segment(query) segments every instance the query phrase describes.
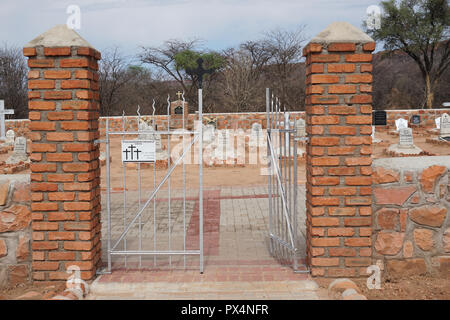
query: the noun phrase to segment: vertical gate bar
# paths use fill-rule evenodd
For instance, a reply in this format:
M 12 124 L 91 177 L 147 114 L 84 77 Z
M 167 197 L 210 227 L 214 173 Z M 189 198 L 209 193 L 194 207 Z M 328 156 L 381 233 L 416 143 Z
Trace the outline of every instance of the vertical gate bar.
M 123 213 L 123 220 L 124 232 L 126 228 L 126 206 L 127 208 L 126 199 L 126 163 L 123 162 Z M 125 124 L 125 112 L 123 111 L 122 119 L 123 127 L 123 131 L 124 133 L 126 129 Z M 123 240 L 124 246 L 124 251 L 127 251 L 127 243 L 126 238 L 125 236 Z M 127 255 L 125 255 L 124 258 L 125 267 L 127 267 Z M 122 139 L 124 139 L 126 134 L 122 134 Z
M 138 169 L 138 207 L 140 210 L 141 206 L 141 163 L 137 163 Z M 142 251 L 142 215 L 140 215 L 138 221 L 138 232 L 139 232 L 138 249 L 140 251 Z M 140 118 L 139 107 L 138 110 L 138 133 L 140 132 Z M 142 256 L 139 256 L 139 268 L 143 267 L 142 266 Z M 140 139 L 140 135 L 138 134 L 138 139 Z
M 278 97 L 277 96 L 276 105 L 276 117 L 277 135 L 278 145 L 276 153 L 277 153 L 277 157 L 276 159 L 278 168 L 280 165 L 280 158 L 281 146 L 280 141 L 281 137 L 280 132 L 280 106 Z M 280 227 L 281 223 L 280 218 L 280 189 L 279 180 L 277 177 L 276 181 L 277 197 L 277 206 L 276 204 L 277 212 L 276 214 L 277 218 L 277 236 L 280 237 L 281 231 Z M 278 241 L 277 242 L 277 255 L 280 259 L 280 245 Z M 278 170 L 278 173 L 280 173 L 280 170 Z
M 284 147 L 284 156 L 283 160 L 284 170 L 284 187 L 283 189 L 286 201 L 289 201 L 287 193 L 287 171 L 288 169 L 287 164 L 287 160 L 288 150 L 286 150 L 287 144 L 286 138 L 288 134 L 289 133 L 285 130 L 288 130 L 289 126 L 287 122 L 288 122 L 288 116 L 287 118 L 288 113 L 286 111 L 286 105 L 284 105 L 283 108 L 284 112 L 283 116 L 284 120 L 284 128 L 285 132 L 283 135 L 284 139 L 283 143 Z M 284 217 L 285 222 L 284 227 L 284 232 L 286 236 L 286 241 L 287 239 L 287 234 L 288 222 L 286 216 L 288 216 L 289 212 L 286 212 L 285 219 Z M 284 258 L 286 262 L 288 256 L 287 253 L 287 248 L 284 248 Z M 288 203 L 286 203 L 284 210 L 286 210 Z
M 267 159 L 268 181 L 268 188 L 269 210 L 269 235 L 273 234 L 272 233 L 272 200 L 271 195 L 272 191 L 271 184 L 272 183 L 271 178 L 271 160 L 270 152 L 269 141 L 265 141 L 267 142 Z M 270 89 L 266 87 L 266 131 L 267 139 L 270 139 L 270 127 L 269 129 L 270 123 L 270 101 L 269 103 L 270 95 Z M 271 237 L 269 237 L 269 250 L 271 254 L 273 254 L 272 243 Z
M 111 272 L 112 265 L 111 256 L 111 206 L 110 201 L 111 203 L 110 186 L 110 155 L 109 132 L 109 121 L 106 117 L 105 131 L 106 149 L 106 185 L 107 191 L 106 189 L 107 203 L 107 235 L 108 257 L 107 255 L 108 263 L 108 272 Z
M 156 222 L 156 202 L 157 194 L 155 194 L 155 196 L 153 200 L 153 250 L 156 251 L 156 235 L 157 231 Z M 156 188 L 156 158 L 155 161 L 153 164 L 153 190 L 157 189 Z M 154 267 L 156 267 L 157 257 L 155 254 L 153 261 L 154 259 Z
M 288 142 L 289 149 L 288 168 L 289 172 L 288 181 L 288 189 L 289 193 L 287 199 L 288 197 L 289 213 L 290 213 L 289 218 L 290 223 L 292 220 L 292 186 L 291 188 L 292 180 L 292 161 L 294 161 L 290 158 L 293 156 L 291 151 L 292 146 L 291 145 L 291 139 L 292 135 L 291 130 L 291 125 L 290 120 L 289 118 L 289 123 Z
M 298 226 L 297 213 L 297 144 L 298 144 L 296 140 L 294 140 L 294 145 L 293 168 L 293 223 L 294 245 L 295 243 L 294 252 L 294 270 L 296 271 L 298 270 L 297 251 L 298 241 L 297 237 L 298 235 L 297 230 Z M 297 132 L 295 129 L 295 136 L 297 136 Z
M 169 251 L 171 251 L 171 176 L 169 176 L 168 181 L 168 241 Z M 168 104 L 167 110 L 168 120 L 167 128 L 168 136 L 167 134 L 168 144 L 168 168 L 170 168 L 171 164 L 170 140 L 171 136 L 170 135 L 170 122 L 171 118 L 170 113 L 170 95 L 167 100 Z M 171 268 L 172 262 L 172 257 L 173 256 L 169 255 L 169 265 Z
M 200 248 L 200 272 L 202 275 L 204 270 L 203 233 L 203 112 L 202 89 L 200 88 L 198 92 L 199 96 L 198 95 L 199 107 L 199 135 L 200 133 L 199 142 L 199 187 L 200 191 L 199 198 L 199 216 Z
M 156 251 L 156 230 L 157 232 L 156 225 L 156 202 L 157 194 L 155 194 L 153 201 L 153 250 Z M 153 139 L 155 140 L 157 136 L 157 128 L 155 125 L 155 101 L 153 98 L 152 110 L 153 108 L 152 119 Z M 155 160 L 153 164 L 153 192 L 156 188 L 156 157 Z M 155 254 L 153 258 L 154 266 L 155 268 L 156 266 L 156 261 L 157 257 Z
M 276 203 L 277 199 L 275 198 L 276 186 L 276 177 L 273 177 L 274 168 L 275 164 L 272 159 L 276 159 L 274 154 L 275 150 L 269 149 L 270 154 L 274 156 L 270 158 L 271 167 L 271 171 L 270 173 L 272 177 L 271 179 L 272 181 L 272 214 L 273 212 L 272 219 L 272 233 L 276 233 Z M 275 114 L 276 104 L 274 108 L 274 95 L 272 91 L 271 112 L 271 138 L 270 142 L 273 146 L 276 139 L 275 124 L 275 118 Z M 273 256 L 276 257 L 276 247 L 273 238 L 272 238 L 271 245 L 272 243 Z
M 281 118 L 283 118 L 281 101 L 279 101 L 279 123 L 280 127 L 279 136 L 279 154 L 278 163 L 280 171 L 279 192 L 281 196 L 281 191 L 283 183 L 283 166 L 282 168 L 283 160 L 283 136 L 281 126 Z M 282 200 L 280 195 L 280 216 L 279 214 L 280 220 L 280 237 L 283 241 L 285 239 L 283 227 L 284 227 L 284 215 L 283 213 L 285 209 L 284 208 Z M 281 259 L 282 261 L 284 257 L 283 250 L 284 246 L 280 246 L 280 253 Z
M 183 171 L 183 250 L 186 251 L 186 182 L 185 159 L 183 159 L 182 169 Z M 183 132 L 182 138 L 183 148 L 183 155 L 185 151 L 185 105 L 184 90 L 182 95 L 183 101 L 182 100 L 183 106 L 182 108 L 183 110 L 182 128 Z M 184 269 L 186 269 L 186 255 L 183 256 L 183 261 Z

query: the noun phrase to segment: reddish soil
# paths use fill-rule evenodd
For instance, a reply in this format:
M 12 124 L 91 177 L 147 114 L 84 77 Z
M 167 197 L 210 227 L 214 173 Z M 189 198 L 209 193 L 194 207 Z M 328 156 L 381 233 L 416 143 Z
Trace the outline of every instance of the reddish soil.
M 50 284 L 45 284 L 40 285 L 36 283 L 35 284 L 27 283 L 23 284 L 19 284 L 13 287 L 9 287 L 0 289 L 0 300 L 17 300 L 17 298 L 28 292 L 36 292 L 40 294 L 41 299 L 48 299 L 53 297 L 64 291 L 66 287 L 65 283 L 58 282 L 60 283 Z
M 351 279 L 357 284 L 360 289 L 362 294 L 366 296 L 368 300 L 450 300 L 450 279 L 443 276 L 437 276 L 424 275 L 420 276 L 410 276 L 406 278 L 387 278 L 382 281 L 380 290 L 375 290 L 377 289 L 369 290 L 366 285 L 367 278 L 355 279 Z M 318 278 L 313 280 L 315 280 L 321 288 L 328 289 L 329 284 L 335 279 Z M 331 298 L 337 299 L 341 298 L 337 295 Z

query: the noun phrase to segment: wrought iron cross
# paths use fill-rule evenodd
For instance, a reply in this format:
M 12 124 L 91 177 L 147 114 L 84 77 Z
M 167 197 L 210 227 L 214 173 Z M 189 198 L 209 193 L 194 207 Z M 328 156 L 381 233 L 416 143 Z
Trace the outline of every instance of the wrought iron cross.
M 186 70 L 187 73 L 192 75 L 196 75 L 198 79 L 198 85 L 199 89 L 202 89 L 203 77 L 206 74 L 212 74 L 214 71 L 214 69 L 209 69 L 207 70 L 203 68 L 203 62 L 204 62 L 202 58 L 198 58 L 200 59 L 197 59 L 197 65 L 198 65 L 196 69 L 192 69 L 188 68 Z

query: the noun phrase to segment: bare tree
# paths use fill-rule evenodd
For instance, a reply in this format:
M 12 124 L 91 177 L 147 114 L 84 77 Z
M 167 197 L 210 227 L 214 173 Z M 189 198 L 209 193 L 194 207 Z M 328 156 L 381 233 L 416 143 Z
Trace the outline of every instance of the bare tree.
M 122 89 L 129 83 L 133 81 L 138 77 L 139 73 L 129 67 L 129 63 L 125 57 L 120 53 L 118 48 L 116 48 L 103 50 L 102 60 L 100 60 L 99 73 L 99 88 L 101 107 L 101 114 L 104 116 L 108 116 L 112 114 L 112 111 L 117 105 L 121 99 Z
M 262 86 L 258 83 L 260 78 L 263 64 L 259 65 L 254 56 L 246 50 L 239 50 L 237 51 L 230 49 L 225 52 L 227 66 L 223 73 L 223 78 L 219 87 L 223 93 L 223 104 L 227 111 L 236 112 L 243 112 L 254 111 L 255 103 L 258 98 L 259 92 Z
M 276 29 L 266 33 L 262 43 L 267 53 L 270 57 L 269 62 L 271 65 L 272 75 L 271 79 L 276 84 L 276 88 L 279 92 L 279 96 L 288 108 L 292 110 L 301 105 L 305 94 L 300 91 L 304 84 L 296 83 L 292 78 L 302 59 L 302 48 L 306 38 L 304 31 L 306 27 L 302 25 L 293 30 L 288 30 Z
M 5 101 L 5 106 L 10 109 L 14 109 L 15 111 L 14 117 L 18 119 L 28 118 L 27 93 L 27 74 L 28 70 L 25 59 L 20 49 L 13 47 L 9 47 L 5 44 L 0 50 L 0 99 Z

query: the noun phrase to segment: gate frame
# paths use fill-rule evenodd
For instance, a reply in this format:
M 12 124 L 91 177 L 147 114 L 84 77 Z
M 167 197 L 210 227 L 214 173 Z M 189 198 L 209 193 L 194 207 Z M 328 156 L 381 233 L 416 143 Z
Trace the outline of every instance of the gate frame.
M 141 260 L 143 255 L 154 256 L 169 256 L 169 263 L 171 266 L 171 257 L 174 255 L 181 255 L 185 257 L 188 255 L 199 255 L 200 259 L 199 269 L 202 275 L 204 271 L 203 219 L 203 122 L 202 89 L 199 89 L 199 94 L 198 131 L 196 131 L 194 125 L 194 131 L 186 131 L 185 124 L 185 106 L 184 91 L 182 96 L 183 110 L 182 133 L 170 130 L 171 117 L 170 116 L 170 95 L 167 100 L 168 104 L 168 122 L 166 131 L 142 131 L 139 129 L 140 119 L 139 107 L 138 110 L 138 131 L 126 131 L 124 119 L 122 131 L 109 131 L 109 120 L 106 118 L 105 129 L 105 140 L 100 142 L 105 142 L 106 146 L 106 175 L 107 217 L 107 255 L 108 261 L 107 270 L 100 272 L 103 274 L 108 274 L 112 272 L 112 255 L 124 256 L 126 261 L 126 256 L 139 256 Z M 138 163 L 139 177 L 138 181 L 139 203 L 138 210 L 131 221 L 126 225 L 124 220 L 124 230 L 114 244 L 115 245 L 111 245 L 111 204 L 110 163 L 110 135 L 140 135 L 143 134 L 159 134 L 168 136 L 168 167 L 166 175 L 156 187 L 143 205 L 141 205 L 140 172 L 140 163 Z M 195 144 L 198 140 L 199 164 L 199 250 L 186 250 L 186 226 L 184 223 L 184 250 L 170 250 L 171 227 L 170 222 L 170 194 L 171 190 L 170 185 L 170 176 L 177 166 L 183 161 L 183 175 L 185 175 L 184 158 Z M 141 215 L 151 202 L 155 200 L 157 194 L 167 180 L 169 185 L 168 191 L 169 215 L 169 250 L 126 250 L 126 236 L 131 227 L 137 222 L 141 228 Z M 180 157 L 171 165 L 171 160 L 170 137 L 173 135 L 183 135 L 183 151 Z M 185 142 L 185 135 L 195 135 L 187 148 Z M 124 209 L 126 205 L 126 189 L 125 174 L 126 168 L 124 164 Z M 124 241 L 124 250 L 115 250 L 122 240 Z M 156 231 L 154 228 L 154 245 L 156 249 Z M 186 190 L 185 181 L 184 179 L 184 200 Z M 184 204 L 183 209 L 184 218 L 186 213 Z M 156 160 L 153 165 L 155 175 Z M 140 230 L 140 246 L 141 244 L 141 229 Z M 153 125 L 154 123 L 154 111 L 153 113 Z M 156 218 L 156 208 L 154 214 Z
M 266 88 L 267 153 L 268 169 L 268 188 L 269 210 L 269 248 L 271 255 L 277 258 L 287 258 L 288 254 L 292 256 L 292 267 L 295 273 L 309 273 L 309 268 L 302 270 L 298 270 L 298 216 L 297 199 L 298 191 L 297 162 L 297 145 L 299 141 L 306 141 L 307 138 L 297 136 L 297 131 L 294 124 L 294 129 L 290 129 L 290 121 L 286 115 L 286 110 L 281 111 L 281 104 L 278 98 L 270 95 L 270 89 Z M 276 135 L 278 135 L 279 144 L 278 149 L 280 152 L 276 153 L 274 147 L 272 139 L 277 140 Z M 278 200 L 274 201 L 275 190 L 278 199 L 281 193 L 281 209 Z M 282 222 L 275 216 L 280 213 L 280 208 L 282 213 L 279 217 L 286 219 Z M 284 168 L 284 188 L 283 185 L 283 166 Z M 283 113 L 283 122 L 279 121 Z M 280 126 L 281 122 L 284 125 L 282 130 Z M 276 228 L 278 228 L 279 233 L 277 235 Z M 274 172 L 274 179 L 271 178 Z M 286 147 L 289 149 L 286 153 Z M 288 236 L 289 240 L 285 240 Z

